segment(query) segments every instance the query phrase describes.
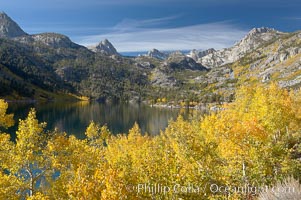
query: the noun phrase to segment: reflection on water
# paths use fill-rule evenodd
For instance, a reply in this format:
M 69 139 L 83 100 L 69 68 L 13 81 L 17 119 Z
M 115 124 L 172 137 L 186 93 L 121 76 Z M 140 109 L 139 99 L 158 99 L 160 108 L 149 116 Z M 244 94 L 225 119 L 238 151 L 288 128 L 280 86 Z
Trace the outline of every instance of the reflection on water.
M 40 122 L 47 122 L 47 129 L 51 130 L 57 127 L 60 131 L 64 131 L 69 134 L 73 134 L 80 138 L 84 138 L 84 133 L 86 128 L 92 120 L 102 125 L 106 124 L 113 134 L 122 133 L 127 133 L 136 121 L 144 134 L 146 132 L 152 135 L 156 135 L 162 130 L 166 128 L 169 120 L 176 118 L 181 111 L 177 109 L 170 109 L 150 107 L 146 105 L 140 104 L 108 103 L 88 102 L 62 103 L 55 102 L 53 103 L 9 103 L 9 112 L 15 113 L 15 119 L 16 123 L 20 119 L 24 119 L 32 107 L 36 108 L 37 112 L 37 116 Z M 14 126 L 8 130 L 14 138 L 14 133 L 18 126 Z

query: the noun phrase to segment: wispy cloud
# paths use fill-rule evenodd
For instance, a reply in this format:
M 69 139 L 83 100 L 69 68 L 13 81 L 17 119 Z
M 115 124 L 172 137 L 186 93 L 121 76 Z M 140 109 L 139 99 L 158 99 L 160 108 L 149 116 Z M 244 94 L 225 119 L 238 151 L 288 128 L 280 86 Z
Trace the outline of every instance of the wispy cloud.
M 118 31 L 134 31 L 138 29 L 148 28 L 165 24 L 180 17 L 182 15 L 174 15 L 176 16 L 171 16 L 159 18 L 147 19 L 143 20 L 127 19 L 127 18 L 122 20 L 122 21 L 115 26 L 114 25 L 113 30 Z
M 36 24 L 28 26 L 25 28 L 23 29 L 30 34 L 42 33 L 47 32 L 56 32 L 68 35 L 81 35 L 89 33 L 101 33 L 112 32 L 112 28 L 101 27 L 82 25 L 76 25 L 78 26 L 62 23 L 64 24 L 57 24 L 49 23 L 45 24 Z
M 157 23 L 161 23 L 174 17 L 168 17 L 166 18 L 162 18 L 139 21 L 137 21 L 130 26 L 123 26 L 130 23 L 122 22 L 114 27 L 110 33 L 72 38 L 77 42 L 85 46 L 94 45 L 102 40 L 106 38 L 110 40 L 119 52 L 134 51 L 142 51 L 149 50 L 153 48 L 156 48 L 160 50 L 173 50 L 196 49 L 203 49 L 214 48 L 219 49 L 231 46 L 232 45 L 243 37 L 248 31 L 228 21 L 212 23 L 192 25 L 193 26 L 186 26 L 174 28 L 139 28 L 145 23 L 149 25 L 153 25 Z
M 301 20 L 301 17 L 286 17 L 282 19 L 291 20 Z

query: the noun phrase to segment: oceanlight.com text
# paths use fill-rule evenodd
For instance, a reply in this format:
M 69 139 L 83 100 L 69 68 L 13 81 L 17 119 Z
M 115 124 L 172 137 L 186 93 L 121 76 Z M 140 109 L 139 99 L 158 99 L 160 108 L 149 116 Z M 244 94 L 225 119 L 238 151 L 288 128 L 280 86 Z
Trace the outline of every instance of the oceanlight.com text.
M 262 192 L 270 191 L 277 196 L 284 193 L 290 193 L 292 194 L 298 192 L 294 187 L 279 187 L 257 186 L 259 187 L 248 185 L 248 184 L 241 186 L 220 185 L 216 184 L 197 185 L 191 184 L 184 185 L 178 184 L 170 185 L 158 184 L 142 183 L 126 188 L 139 194 L 147 194 L 147 193 L 152 195 L 161 194 L 165 195 L 170 194 L 204 194 L 208 192 L 218 195 L 238 194 L 245 195 L 258 195 Z

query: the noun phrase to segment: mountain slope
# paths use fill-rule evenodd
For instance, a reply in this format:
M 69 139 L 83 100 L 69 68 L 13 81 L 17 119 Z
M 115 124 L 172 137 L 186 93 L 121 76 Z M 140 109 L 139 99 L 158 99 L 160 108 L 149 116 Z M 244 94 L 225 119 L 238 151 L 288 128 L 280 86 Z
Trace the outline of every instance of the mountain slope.
M 268 84 L 276 81 L 281 87 L 292 88 L 300 88 L 301 84 L 301 31 L 291 33 L 285 33 L 273 32 L 277 34 L 270 40 L 259 43 L 250 50 L 237 60 L 231 63 L 223 63 L 212 68 L 206 75 L 197 77 L 195 80 L 200 84 L 206 84 L 203 93 L 207 95 L 211 93 L 213 95 L 220 95 L 220 101 L 231 101 L 235 92 L 236 88 L 242 85 L 254 85 L 254 87 L 259 84 L 269 85 Z
M 248 54 L 245 58 L 240 60 L 239 62 L 233 63 L 233 67 L 234 67 L 237 74 L 239 73 L 247 81 L 252 79 L 256 79 L 261 82 L 266 83 L 273 81 L 278 82 L 280 86 L 285 87 L 295 87 L 301 83 L 300 77 L 301 71 L 301 33 L 300 31 L 292 33 L 287 34 L 280 37 L 275 41 L 269 44 L 263 46 Z
M 2 90 L 0 90 L 0 96 L 10 98 L 26 98 L 35 99 L 40 97 L 39 90 L 43 93 L 43 99 L 52 99 L 58 96 L 57 94 L 67 94 L 83 95 L 95 99 L 114 99 L 131 98 L 132 95 L 136 95 L 134 91 L 138 88 L 140 84 L 145 84 L 147 79 L 132 61 L 128 59 L 118 58 L 113 59 L 106 55 L 95 53 L 85 47 L 75 44 L 66 36 L 55 33 L 44 33 L 32 35 L 22 35 L 18 37 L 10 38 L 4 37 L 0 38 L 0 63 L 3 74 L 0 77 L 0 82 L 2 85 Z M 8 29 L 8 34 L 14 31 Z M 0 20 L 0 24 L 6 22 Z
M 19 25 L 12 20 L 6 13 L 2 12 L 0 12 L 0 37 L 9 38 L 17 37 L 22 36 L 28 35 L 19 27 Z
M 64 83 L 53 71 L 53 69 L 50 63 L 46 62 L 43 57 L 39 56 L 32 51 L 29 47 L 19 43 L 10 40 L 4 39 L 0 39 L 0 62 L 2 70 L 1 79 L 3 85 L 10 85 L 11 90 L 13 90 L 9 92 L 17 92 L 16 96 L 23 97 L 37 97 L 35 93 L 38 87 L 42 91 L 55 92 L 53 91 L 62 92 L 66 90 L 75 92 L 70 85 Z M 2 93 L 1 96 L 8 95 Z M 46 96 L 42 98 L 48 98 Z
M 214 51 L 205 56 L 202 57 L 197 60 L 198 62 L 207 67 L 211 68 L 215 67 L 234 62 L 245 56 L 246 54 L 267 43 L 272 41 L 285 34 L 270 28 L 263 27 L 261 28 L 255 28 L 250 31 L 242 40 L 237 43 L 232 47 L 220 50 L 221 51 Z
M 7 15 L 3 14 L 0 22 L 6 30 L 0 38 L 0 96 L 5 98 L 16 99 L 20 98 L 53 100 L 60 96 L 83 96 L 99 100 L 145 100 L 153 103 L 162 98 L 180 105 L 184 102 L 202 102 L 231 101 L 238 86 L 249 84 L 268 84 L 272 82 L 278 82 L 281 87 L 299 88 L 301 84 L 301 32 L 284 33 L 268 28 L 254 28 L 240 41 L 232 47 L 217 51 L 213 49 L 202 51 L 193 51 L 187 56 L 180 52 L 176 52 L 165 54 L 155 50 L 146 55 L 133 58 L 122 57 L 108 40 L 99 43 L 93 51 L 85 47 L 72 42 L 68 37 L 57 33 L 44 33 L 32 35 L 27 34 L 14 22 Z

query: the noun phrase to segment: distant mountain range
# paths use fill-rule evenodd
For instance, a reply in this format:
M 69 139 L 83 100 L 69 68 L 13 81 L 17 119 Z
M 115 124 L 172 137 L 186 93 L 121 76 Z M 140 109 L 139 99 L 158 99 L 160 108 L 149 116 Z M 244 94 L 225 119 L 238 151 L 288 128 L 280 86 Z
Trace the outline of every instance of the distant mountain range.
M 127 57 L 134 57 L 146 55 L 148 54 L 153 50 L 155 49 L 153 49 L 148 51 L 135 51 L 123 52 L 119 52 L 120 55 Z M 192 51 L 190 50 L 176 50 L 181 52 L 186 55 L 187 55 Z M 159 51 L 163 53 L 169 54 L 176 51 L 171 50 L 162 50 L 164 51 Z M 156 48 L 155 50 L 157 50 Z
M 138 55 L 118 53 L 114 46 L 106 39 L 92 47 L 84 47 L 73 42 L 66 36 L 56 33 L 45 33 L 30 35 L 25 32 L 8 16 L 2 12 L 0 18 L 0 97 L 8 99 L 27 99 L 50 100 L 58 99 L 87 98 L 100 100 L 147 101 L 156 102 L 156 100 L 164 97 L 175 103 L 194 101 L 204 102 L 221 101 L 231 101 L 236 87 L 247 84 L 267 84 L 273 81 L 277 82 L 283 87 L 299 88 L 301 81 L 301 32 L 285 33 L 266 27 L 252 29 L 244 38 L 232 47 L 220 50 L 216 49 L 169 52 L 153 49 L 148 52 L 142 52 Z

